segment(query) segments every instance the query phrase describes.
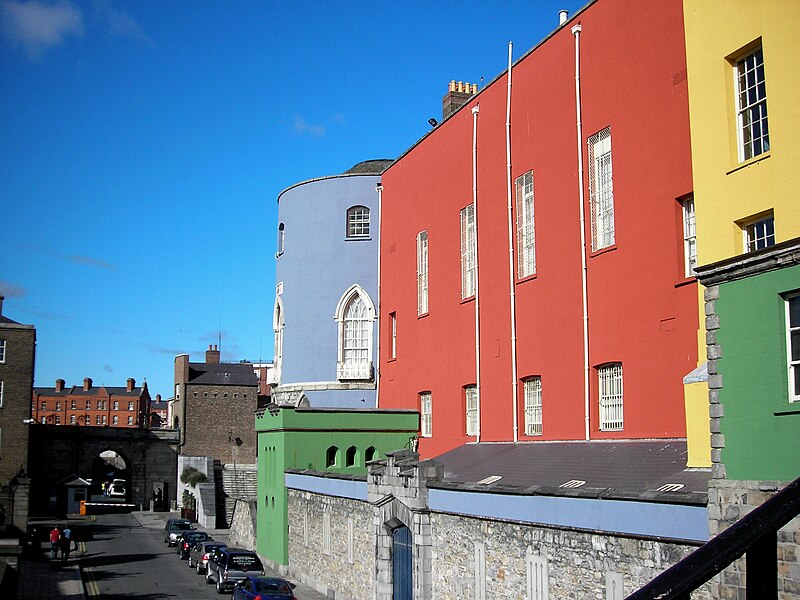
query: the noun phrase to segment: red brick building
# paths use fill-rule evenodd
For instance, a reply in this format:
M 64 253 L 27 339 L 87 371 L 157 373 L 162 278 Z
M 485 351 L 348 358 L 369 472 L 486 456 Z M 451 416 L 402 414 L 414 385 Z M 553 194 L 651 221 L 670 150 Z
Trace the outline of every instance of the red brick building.
M 399 158 L 382 174 L 380 315 L 381 331 L 379 407 L 421 409 L 420 453 L 432 457 L 465 443 L 549 440 L 594 440 L 686 437 L 682 378 L 697 366 L 698 294 L 696 280 L 685 273 L 683 210 L 692 190 L 682 1 L 602 0 L 590 3 L 514 64 L 480 91 L 467 84 L 463 105 Z
M 32 417 L 38 422 L 46 424 L 134 428 L 147 427 L 147 416 L 149 412 L 151 400 L 145 380 L 141 387 L 137 387 L 133 378 L 128 379 L 125 387 L 94 386 L 91 378 L 85 378 L 82 386 L 65 387 L 65 381 L 61 379 L 56 380 L 54 388 L 34 387 L 32 402 Z

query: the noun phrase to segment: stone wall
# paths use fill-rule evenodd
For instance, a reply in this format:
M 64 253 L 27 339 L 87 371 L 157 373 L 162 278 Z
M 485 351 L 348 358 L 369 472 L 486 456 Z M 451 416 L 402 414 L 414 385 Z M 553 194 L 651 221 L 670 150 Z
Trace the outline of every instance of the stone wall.
M 735 523 L 784 487 L 787 483 L 718 479 L 713 479 L 709 486 L 709 527 L 712 535 L 717 535 Z M 777 560 L 778 564 L 778 599 L 800 598 L 800 517 L 796 517 L 778 532 Z M 745 597 L 746 567 L 745 557 L 736 561 L 711 582 L 712 598 L 725 600 Z
M 250 549 L 256 549 L 256 502 L 253 500 L 237 500 L 234 509 L 229 532 L 229 545 Z
M 324 594 L 338 599 L 355 600 L 372 600 L 375 562 L 375 545 L 372 522 L 373 518 L 372 507 L 366 502 L 288 489 L 289 560 L 289 574 Z

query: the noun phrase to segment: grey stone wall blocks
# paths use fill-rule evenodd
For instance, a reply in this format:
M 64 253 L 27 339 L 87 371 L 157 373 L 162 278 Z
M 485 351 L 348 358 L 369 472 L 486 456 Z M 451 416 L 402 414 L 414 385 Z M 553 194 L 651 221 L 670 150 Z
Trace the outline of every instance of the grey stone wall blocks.
M 713 285 L 705 288 L 704 291 L 704 300 L 707 302 L 719 299 L 719 285 Z

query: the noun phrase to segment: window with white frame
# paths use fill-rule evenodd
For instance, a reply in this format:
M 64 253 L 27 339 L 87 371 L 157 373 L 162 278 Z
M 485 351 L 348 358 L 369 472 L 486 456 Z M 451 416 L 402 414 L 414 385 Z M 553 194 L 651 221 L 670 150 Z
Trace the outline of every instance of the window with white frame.
M 6 347 L 7 343 L 6 340 L 0 339 L 0 363 L 5 363 L 6 359 Z
M 395 312 L 390 312 L 390 358 L 394 360 L 397 356 L 397 320 Z
M 524 410 L 525 433 L 530 436 L 542 434 L 542 394 L 541 377 L 530 377 L 523 380 Z
M 108 416 L 104 415 L 102 417 L 102 424 L 105 425 L 107 424 L 107 417 Z
M 77 404 L 75 399 L 72 399 L 70 403 L 70 408 L 72 409 L 76 409 Z
M 695 211 L 694 198 L 687 198 L 682 203 L 682 212 L 684 247 L 685 277 L 693 277 L 697 263 L 696 230 Z
M 77 416 L 75 414 L 71 414 L 70 417 L 70 423 L 71 425 L 75 425 L 77 420 Z
M 611 141 L 610 128 L 606 128 L 589 138 L 588 142 L 589 162 L 589 176 L 592 240 L 592 252 L 614 245 L 615 241 L 614 210 Z
M 598 368 L 599 399 L 600 415 L 600 430 L 605 431 L 623 430 L 623 376 L 621 363 L 612 363 Z
M 96 425 L 100 425 L 101 423 L 101 417 L 100 415 L 96 415 Z
M 55 408 L 56 411 L 60 411 L 61 409 L 61 402 L 57 400 Z
M 285 239 L 285 226 L 283 222 L 278 225 L 277 247 L 276 254 L 276 258 L 278 258 L 284 253 Z
M 418 299 L 418 315 L 422 315 L 428 313 L 428 230 L 417 233 L 417 277 Z
M 118 425 L 118 416 L 116 415 L 115 414 L 112 418 L 112 424 L 114 425 Z
M 337 366 L 337 379 L 342 380 L 368 380 L 372 378 L 372 346 L 373 324 L 375 315 L 374 306 L 370 298 L 360 286 L 354 284 L 340 299 L 336 312 L 336 318 L 339 323 L 339 348 Z
M 787 347 L 789 382 L 789 402 L 800 402 L 800 294 L 796 294 L 786 298 Z
M 274 368 L 274 374 L 276 382 L 280 383 L 281 379 L 283 343 L 284 327 L 284 310 L 280 294 L 275 300 L 273 326 L 275 336 L 274 339 L 274 356 L 273 360 Z
M 432 397 L 430 392 L 424 392 L 419 394 L 420 405 L 421 437 L 432 437 Z
M 476 230 L 474 205 L 469 205 L 460 211 L 461 251 L 461 295 L 462 299 L 466 299 L 475 295 L 476 265 Z
M 529 171 L 516 179 L 516 220 L 517 242 L 517 274 L 520 279 L 534 274 L 536 270 L 535 243 L 533 173 Z
M 61 417 L 57 415 L 56 417 L 55 415 L 55 425 L 61 425 Z
M 751 252 L 775 245 L 775 232 L 774 215 L 770 212 L 768 215 L 744 222 L 742 227 L 743 231 L 744 239 L 745 252 Z
M 133 416 L 128 416 L 127 419 L 127 424 L 130 425 L 128 426 L 133 425 Z
M 770 148 L 766 98 L 766 93 L 763 52 L 761 46 L 735 62 L 735 70 L 737 97 L 738 130 L 739 140 L 739 160 L 744 161 L 767 152 Z
M 113 409 L 114 411 L 118 411 L 119 409 L 119 401 L 113 401 Z
M 370 212 L 368 208 L 364 206 L 352 206 L 347 211 L 347 238 L 367 238 L 370 234 Z
M 129 401 L 128 404 L 128 410 L 130 411 L 134 410 L 134 403 L 133 401 Z
M 478 432 L 478 408 L 477 387 L 473 385 L 464 387 L 466 414 L 466 436 L 477 436 Z

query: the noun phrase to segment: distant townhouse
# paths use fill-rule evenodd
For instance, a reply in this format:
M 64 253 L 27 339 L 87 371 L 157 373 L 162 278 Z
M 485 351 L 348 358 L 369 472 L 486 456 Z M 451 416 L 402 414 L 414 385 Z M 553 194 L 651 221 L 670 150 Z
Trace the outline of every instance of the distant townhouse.
M 685 445 L 686 428 L 682 381 L 697 365 L 697 282 L 686 269 L 682 212 L 693 193 L 682 10 L 680 2 L 639 3 L 607 0 L 592 2 L 567 26 L 559 28 L 481 90 L 455 83 L 455 93 L 467 94 L 466 102 L 393 163 L 382 175 L 380 307 L 381 339 L 379 407 L 421 410 L 419 451 L 423 457 L 436 456 L 467 443 L 642 439 L 680 440 Z
M 4 296 L 0 295 L 0 498 L 5 511 L 5 518 L 24 528 L 27 515 L 27 491 L 24 497 L 16 497 L 17 489 L 9 482 L 24 476 L 28 468 L 28 444 L 31 413 L 29 400 L 33 384 L 36 338 L 36 331 L 33 325 L 21 324 L 3 315 Z
M 146 381 L 138 388 L 134 378 L 128 378 L 125 387 L 95 386 L 92 379 L 87 377 L 81 386 L 66 386 L 64 379 L 56 379 L 54 387 L 34 387 L 31 407 L 33 418 L 40 424 L 126 428 L 144 428 L 148 426 L 148 416 L 151 400 Z
M 694 180 L 694 207 L 697 229 L 697 276 L 704 287 L 704 326 L 699 337 L 708 360 L 705 365 L 707 393 L 706 416 L 710 413 L 712 475 L 709 491 L 709 525 L 712 535 L 724 530 L 789 482 L 800 477 L 800 203 L 797 198 L 800 122 L 797 94 L 800 78 L 794 63 L 800 47 L 795 29 L 800 20 L 800 5 L 763 0 L 698 2 L 684 1 Z M 778 595 L 793 596 L 800 588 L 796 559 L 800 532 L 796 519 L 778 533 Z M 715 599 L 745 594 L 746 561 L 739 560 L 711 586 Z
M 164 401 L 160 394 L 156 394 L 156 398 L 150 403 L 149 420 L 149 427 L 154 428 L 164 428 L 169 427 L 169 401 Z
M 276 257 L 276 297 L 273 316 L 275 335 L 274 371 L 276 384 L 272 392 L 273 401 L 278 404 L 299 406 L 369 408 L 376 405 L 378 338 L 378 189 L 380 175 L 391 160 L 372 160 L 360 163 L 342 174 L 318 178 L 296 184 L 281 192 L 278 198 L 278 239 Z

